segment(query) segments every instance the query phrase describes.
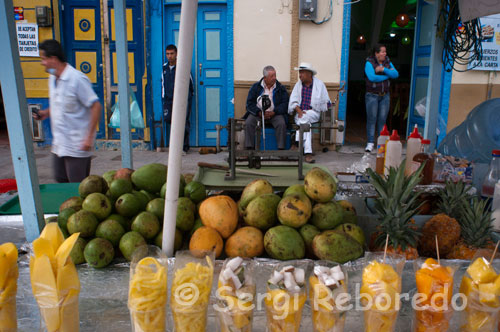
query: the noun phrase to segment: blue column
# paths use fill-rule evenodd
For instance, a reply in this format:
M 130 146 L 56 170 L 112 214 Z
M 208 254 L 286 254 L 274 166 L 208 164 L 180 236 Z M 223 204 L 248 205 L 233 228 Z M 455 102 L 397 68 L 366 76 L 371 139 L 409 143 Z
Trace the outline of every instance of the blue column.
M 150 79 L 151 85 L 151 91 L 153 111 L 153 120 L 157 123 L 162 121 L 162 115 L 163 111 L 162 102 L 162 88 L 161 83 L 164 48 L 163 41 L 163 11 L 164 5 L 162 0 L 150 0 L 150 11 L 151 33 L 151 51 L 150 55 L 151 59 L 150 63 L 151 69 L 151 75 Z M 152 127 L 152 135 L 156 143 L 156 147 L 160 147 L 160 141 L 163 134 L 159 129 L 160 128 Z M 164 142 L 166 147 L 167 142 Z
M 435 24 L 432 29 L 432 37 L 429 76 L 429 83 L 427 89 L 427 103 L 426 107 L 424 137 L 431 140 L 431 143 L 429 147 L 429 151 L 434 151 L 436 147 L 437 135 L 436 129 L 438 128 L 439 113 L 441 100 L 441 90 L 444 70 L 442 60 L 442 55 L 444 43 L 442 38 L 437 35 L 437 27 Z M 434 17 L 437 18 L 439 16 L 440 6 L 434 2 Z
M 0 6 L 0 45 L 4 48 L 0 52 L 0 62 L 3 68 L 0 72 L 0 81 L 4 103 L 11 151 L 21 207 L 26 238 L 30 242 L 36 239 L 44 225 L 43 212 L 39 188 L 39 183 L 34 156 L 33 145 L 30 126 L 31 116 L 28 112 L 23 76 L 20 63 L 16 29 L 12 0 L 3 0 Z
M 133 168 L 132 148 L 131 139 L 131 127 L 129 107 L 129 82 L 128 59 L 128 49 L 126 13 L 126 0 L 114 0 L 115 20 L 116 44 L 117 61 L 118 81 L 118 88 L 120 116 L 120 134 L 121 142 L 122 164 L 122 168 Z

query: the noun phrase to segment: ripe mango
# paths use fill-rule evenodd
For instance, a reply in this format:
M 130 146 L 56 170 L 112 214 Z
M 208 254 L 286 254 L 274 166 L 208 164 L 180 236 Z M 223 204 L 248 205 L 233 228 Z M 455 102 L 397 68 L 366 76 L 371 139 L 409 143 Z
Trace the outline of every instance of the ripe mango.
M 255 198 L 261 195 L 273 193 L 273 189 L 271 184 L 267 180 L 263 179 L 256 179 L 248 184 L 244 189 L 241 196 L 238 206 L 238 209 L 241 216 L 244 212 L 249 203 Z
M 131 178 L 133 184 L 140 189 L 143 189 L 151 193 L 159 193 L 163 185 L 166 181 L 167 171 L 167 166 L 157 163 L 151 163 L 153 164 L 148 164 L 141 167 L 132 173 Z
M 318 203 L 312 208 L 311 224 L 315 225 L 318 229 L 323 230 L 336 229 L 334 228 L 343 223 L 344 217 L 344 210 L 340 204 L 334 201 L 330 201 L 325 203 Z
M 284 225 L 296 228 L 300 228 L 302 225 L 306 224 L 311 216 L 312 212 L 312 206 L 309 198 L 301 194 L 293 194 L 285 197 L 281 200 L 278 206 L 277 212 L 279 221 Z
M 313 200 L 317 202 L 325 203 L 333 199 L 336 193 L 337 187 L 337 182 L 335 178 L 327 172 L 320 168 L 316 167 L 309 171 L 306 175 L 304 179 L 304 186 L 306 194 Z
M 281 199 L 278 195 L 272 194 L 264 194 L 257 197 L 250 202 L 245 210 L 242 215 L 244 220 L 247 225 L 251 226 L 256 227 L 262 230 L 267 230 L 275 224 L 277 220 L 277 208 L 279 203 Z
M 260 255 L 264 252 L 263 235 L 261 231 L 257 228 L 249 226 L 239 229 L 227 239 L 225 246 L 225 251 L 228 257 L 243 257 L 252 258 Z
M 303 240 L 298 231 L 293 228 L 288 226 L 281 225 L 272 228 L 267 231 L 264 237 L 264 246 L 266 251 L 269 256 L 275 259 L 283 260 L 300 259 L 305 257 L 305 245 Z
M 312 245 L 314 253 L 319 259 L 328 260 L 342 264 L 360 257 L 363 255 L 363 249 L 359 242 L 358 242 L 349 235 L 332 230 L 327 230 L 314 238 Z

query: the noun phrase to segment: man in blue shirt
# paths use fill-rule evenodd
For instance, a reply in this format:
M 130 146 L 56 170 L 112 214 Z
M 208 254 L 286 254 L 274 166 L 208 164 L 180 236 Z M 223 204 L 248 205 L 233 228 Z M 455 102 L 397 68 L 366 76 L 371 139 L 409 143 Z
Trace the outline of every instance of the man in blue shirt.
M 171 44 L 166 47 L 166 54 L 167 62 L 163 64 L 162 85 L 163 113 L 165 122 L 171 125 L 174 89 L 176 69 L 177 53 L 177 47 Z M 184 138 L 183 151 L 184 156 L 189 150 L 190 114 L 191 113 L 192 99 L 194 92 L 192 76 L 190 79 L 186 118 Z

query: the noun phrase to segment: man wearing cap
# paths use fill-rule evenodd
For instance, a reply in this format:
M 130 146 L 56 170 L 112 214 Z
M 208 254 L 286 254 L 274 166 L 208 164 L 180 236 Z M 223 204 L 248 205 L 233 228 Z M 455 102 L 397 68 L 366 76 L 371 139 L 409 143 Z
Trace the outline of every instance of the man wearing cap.
M 299 80 L 295 85 L 289 100 L 288 113 L 291 114 L 295 113 L 294 120 L 297 125 L 306 124 L 311 124 L 319 121 L 321 113 L 328 110 L 331 104 L 326 87 L 323 82 L 314 76 L 317 73 L 311 64 L 303 62 L 294 70 L 299 70 Z M 312 131 L 303 133 L 305 161 L 309 163 L 315 163 L 312 153 Z M 299 136 L 296 132 L 296 141 L 299 141 Z
M 276 139 L 279 150 L 285 149 L 286 137 L 286 118 L 289 96 L 285 88 L 276 78 L 276 69 L 272 66 L 266 66 L 263 70 L 263 77 L 257 82 L 253 84 L 249 92 L 246 103 L 246 114 L 244 115 L 245 123 L 245 149 L 255 149 L 255 133 L 258 120 L 263 120 L 269 122 L 275 129 Z

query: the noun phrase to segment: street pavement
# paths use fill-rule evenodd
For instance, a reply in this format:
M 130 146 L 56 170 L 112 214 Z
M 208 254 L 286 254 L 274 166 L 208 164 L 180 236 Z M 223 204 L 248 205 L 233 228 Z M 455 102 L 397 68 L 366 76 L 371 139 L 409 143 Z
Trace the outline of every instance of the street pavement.
M 363 155 L 363 145 L 345 145 L 338 150 L 340 151 L 316 152 L 315 158 L 317 163 L 327 167 L 332 172 L 345 171 L 352 166 L 353 163 L 360 161 Z M 117 150 L 96 150 L 93 154 L 91 173 L 100 175 L 109 170 L 115 170 L 121 168 L 121 151 Z M 195 174 L 197 170 L 197 164 L 201 161 L 211 163 L 217 163 L 224 164 L 228 154 L 224 152 L 217 154 L 212 154 L 200 155 L 197 148 L 192 148 L 188 154 L 182 157 L 182 174 Z M 52 171 L 52 156 L 49 147 L 35 147 L 34 152 L 39 180 L 39 184 L 55 183 Z M 161 163 L 168 164 L 168 151 L 161 152 L 151 151 L 134 150 L 132 153 L 133 159 L 133 168 L 136 169 L 143 165 L 151 163 Z M 9 144 L 0 144 L 0 179 L 14 179 L 15 176 Z M 376 155 L 371 154 L 373 162 Z

